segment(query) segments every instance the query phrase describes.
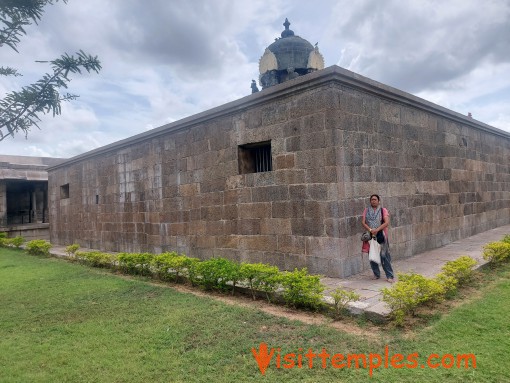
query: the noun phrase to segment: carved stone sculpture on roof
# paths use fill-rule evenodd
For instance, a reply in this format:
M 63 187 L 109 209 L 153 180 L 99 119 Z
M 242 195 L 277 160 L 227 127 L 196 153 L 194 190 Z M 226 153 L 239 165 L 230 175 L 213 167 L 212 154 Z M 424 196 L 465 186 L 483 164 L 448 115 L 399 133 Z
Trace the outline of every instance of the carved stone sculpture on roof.
M 295 35 L 293 31 L 289 29 L 290 24 L 287 18 L 284 23 L 285 30 L 281 33 L 281 37 L 276 39 L 272 44 L 267 47 L 259 62 L 259 70 L 260 74 L 259 81 L 263 89 L 324 68 L 324 60 L 322 55 L 319 51 L 317 44 L 314 46 L 306 40 L 300 37 Z

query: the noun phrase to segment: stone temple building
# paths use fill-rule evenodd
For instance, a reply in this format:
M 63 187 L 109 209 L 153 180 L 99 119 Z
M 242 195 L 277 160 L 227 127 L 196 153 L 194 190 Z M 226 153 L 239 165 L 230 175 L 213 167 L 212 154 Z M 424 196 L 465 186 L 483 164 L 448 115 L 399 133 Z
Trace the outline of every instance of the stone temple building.
M 48 177 L 47 168 L 60 163 L 65 160 L 60 158 L 0 155 L 0 232 L 6 232 L 9 237 L 20 235 L 27 239 L 41 238 L 49 240 L 48 185 Z
M 216 256 L 242 261 L 270 263 L 284 269 L 307 266 L 310 272 L 341 278 L 357 273 L 369 266 L 361 254 L 361 214 L 370 194 L 378 193 L 391 214 L 390 242 L 393 258 L 407 257 L 510 222 L 510 134 L 412 95 L 335 66 L 323 69 L 323 60 L 317 48 L 290 32 L 287 24 L 281 37 L 268 47 L 260 61 L 260 91 L 235 101 L 77 156 L 49 169 L 50 231 L 52 243 L 64 245 L 76 242 L 85 247 L 114 251 L 176 251 L 204 259 Z

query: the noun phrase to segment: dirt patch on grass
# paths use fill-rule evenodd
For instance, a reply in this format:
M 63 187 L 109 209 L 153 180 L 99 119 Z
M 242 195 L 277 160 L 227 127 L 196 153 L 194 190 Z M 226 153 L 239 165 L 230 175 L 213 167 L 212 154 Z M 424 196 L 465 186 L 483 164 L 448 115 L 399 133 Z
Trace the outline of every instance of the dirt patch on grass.
M 224 294 L 212 291 L 203 291 L 188 285 L 178 284 L 168 284 L 163 282 L 147 280 L 146 282 L 152 285 L 161 287 L 170 288 L 183 293 L 189 293 L 198 296 L 216 300 L 226 304 L 249 308 L 256 309 L 271 315 L 285 318 L 289 320 L 296 320 L 308 324 L 326 326 L 355 335 L 373 338 L 382 332 L 382 328 L 368 321 L 363 321 L 356 317 L 346 316 L 336 320 L 329 316 L 322 313 L 317 313 L 295 309 L 282 305 L 270 303 L 262 299 L 253 300 L 250 296 L 238 293 L 233 296 L 228 293 Z M 132 277 L 121 274 L 115 274 L 123 278 L 132 279 Z

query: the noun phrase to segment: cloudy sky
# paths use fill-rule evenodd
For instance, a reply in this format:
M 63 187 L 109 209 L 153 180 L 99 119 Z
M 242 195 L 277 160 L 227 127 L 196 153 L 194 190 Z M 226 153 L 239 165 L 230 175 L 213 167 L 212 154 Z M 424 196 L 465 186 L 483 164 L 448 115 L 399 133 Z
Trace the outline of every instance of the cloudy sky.
M 0 154 L 69 157 L 249 95 L 251 79 L 258 79 L 258 61 L 264 50 L 285 28 L 281 25 L 287 16 L 296 34 L 318 45 L 328 67 L 335 64 L 380 82 L 390 85 L 466 115 L 470 111 L 474 118 L 510 133 L 510 0 L 349 0 L 259 0 L 69 0 L 68 5 L 61 2 L 47 8 L 39 25 L 30 27 L 18 48 L 19 54 L 2 46 L 0 65 L 16 66 L 24 76 L 15 78 L 0 78 L 0 94 L 17 89 L 41 77 L 50 68 L 34 60 L 52 60 L 64 52 L 73 53 L 80 49 L 100 57 L 103 68 L 100 74 L 74 76 L 68 91 L 80 95 L 78 100 L 63 105 L 61 117 L 44 117 L 39 130 L 33 129 L 26 140 L 23 135 L 0 142 Z

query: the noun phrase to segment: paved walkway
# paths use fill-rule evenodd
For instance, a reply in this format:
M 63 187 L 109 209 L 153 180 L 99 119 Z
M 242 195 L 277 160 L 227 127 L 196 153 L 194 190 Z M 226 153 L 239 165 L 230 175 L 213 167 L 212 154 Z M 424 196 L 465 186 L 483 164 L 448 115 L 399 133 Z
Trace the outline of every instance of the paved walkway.
M 452 243 L 437 249 L 421 253 L 411 257 L 391 262 L 395 273 L 401 272 L 405 273 L 413 271 L 427 277 L 432 277 L 438 274 L 443 266 L 447 261 L 454 260 L 461 256 L 466 255 L 478 261 L 477 269 L 487 262 L 482 257 L 483 246 L 489 242 L 498 241 L 502 239 L 504 235 L 510 234 L 510 225 L 505 225 Z M 384 273 L 381 269 L 381 280 L 371 280 L 372 271 L 368 270 L 364 272 L 345 279 L 329 278 L 323 278 L 322 282 L 327 286 L 325 293 L 325 300 L 333 304 L 333 298 L 327 294 L 339 287 L 353 290 L 361 296 L 361 301 L 350 303 L 349 310 L 354 314 L 365 312 L 368 317 L 383 319 L 388 315 L 390 310 L 386 304 L 381 301 L 382 295 L 380 289 L 391 286 L 384 278 Z

